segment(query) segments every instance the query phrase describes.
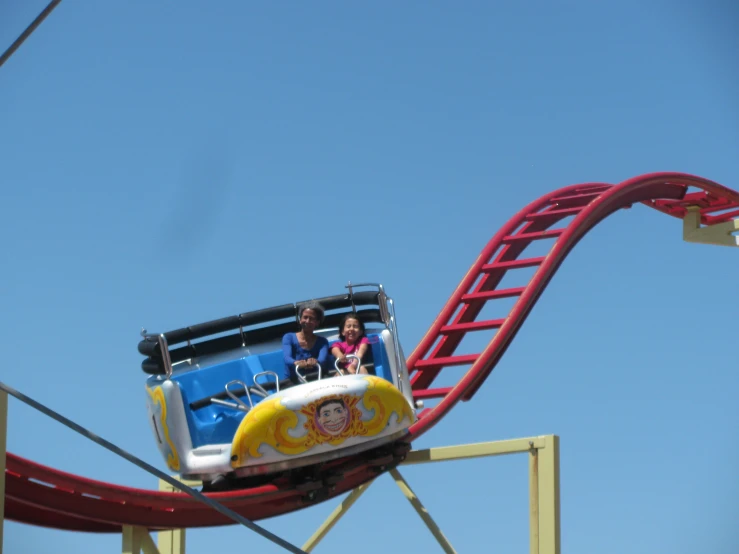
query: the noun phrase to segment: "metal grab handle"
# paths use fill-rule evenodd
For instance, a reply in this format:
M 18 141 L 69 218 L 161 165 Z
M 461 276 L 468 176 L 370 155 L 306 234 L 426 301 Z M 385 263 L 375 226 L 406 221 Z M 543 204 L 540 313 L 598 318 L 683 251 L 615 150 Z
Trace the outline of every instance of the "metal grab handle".
M 348 360 L 353 358 L 357 360 L 357 371 L 358 371 L 361 364 L 361 359 L 358 355 L 350 354 L 344 357 Z M 338 358 L 334 363 L 335 368 L 340 375 L 343 376 L 345 375 L 342 369 L 338 367 L 339 362 Z
M 387 303 L 389 307 L 389 317 L 390 329 L 392 334 L 395 350 L 394 354 L 396 365 L 396 371 L 399 392 L 403 393 L 403 385 L 401 368 L 403 363 L 400 357 L 400 344 L 395 316 L 394 302 L 391 298 L 387 298 Z
M 265 399 L 270 394 L 256 381 L 259 376 L 270 374 L 275 376 L 276 393 L 279 393 L 280 390 L 279 385 L 279 376 L 275 372 L 271 371 L 263 371 L 254 375 L 253 379 L 254 387 L 258 389 L 264 395 Z
M 239 380 L 234 380 L 229 382 L 225 386 L 225 390 L 228 396 L 234 400 L 236 404 L 234 404 L 214 398 L 210 401 L 218 404 L 234 408 L 247 412 L 254 407 L 248 388 L 245 383 Z M 248 406 L 230 390 L 229 391 L 229 386 L 233 384 L 238 384 L 242 386 L 249 401 L 250 407 Z
M 226 401 L 216 398 L 210 398 L 211 403 L 238 410 L 241 411 L 248 412 L 249 408 L 242 407 L 242 405 L 231 402 Z
M 297 366 L 295 366 L 295 370 L 297 375 L 299 379 L 302 383 L 306 383 L 308 382 L 305 378 L 300 372 L 300 368 Z M 318 368 L 318 380 L 321 380 L 322 370 L 321 365 L 317 362 L 316 361 L 316 365 Z
M 146 341 L 156 340 L 158 343 L 162 357 L 162 364 L 165 370 L 165 374 L 168 380 L 173 373 L 173 369 L 167 340 L 164 333 L 154 334 L 148 333 L 146 329 L 142 328 L 140 334 Z

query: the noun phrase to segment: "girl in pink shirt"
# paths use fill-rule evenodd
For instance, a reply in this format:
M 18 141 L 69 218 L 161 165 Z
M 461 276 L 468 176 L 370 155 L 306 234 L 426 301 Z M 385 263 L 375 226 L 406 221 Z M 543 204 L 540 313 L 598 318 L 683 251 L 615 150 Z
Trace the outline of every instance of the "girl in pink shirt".
M 345 357 L 351 354 L 362 358 L 370 344 L 368 339 L 365 335 L 365 329 L 364 325 L 355 312 L 345 315 L 339 326 L 339 337 L 341 340 L 332 344 L 331 352 L 336 358 L 339 363 L 337 365 L 345 371 L 351 374 L 359 373 L 362 374 L 368 374 L 367 368 L 360 365 L 358 372 L 357 369 L 358 362 L 355 358 L 349 361 Z

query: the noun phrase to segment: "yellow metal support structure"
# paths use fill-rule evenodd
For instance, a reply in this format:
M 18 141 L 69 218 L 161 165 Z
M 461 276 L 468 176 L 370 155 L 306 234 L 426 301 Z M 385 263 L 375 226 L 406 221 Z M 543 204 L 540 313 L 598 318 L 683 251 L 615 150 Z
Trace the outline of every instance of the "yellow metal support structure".
M 530 550 L 530 554 L 561 554 L 560 519 L 559 446 L 559 437 L 554 434 L 536 437 L 425 449 L 410 452 L 402 465 L 410 465 L 521 453 L 527 453 L 529 458 Z M 375 481 L 370 481 L 352 491 L 302 547 L 304 551 L 311 552 L 363 493 Z M 414 507 L 446 553 L 457 553 L 396 468 L 389 472 L 401 490 Z
M 457 553 L 423 505 L 397 469 L 391 469 L 390 473 L 398 486 L 439 543 L 446 554 L 457 554 Z
M 157 543 L 159 554 L 185 554 L 186 538 L 185 529 L 179 529 L 168 531 L 158 531 Z M 165 492 L 181 492 L 166 481 L 159 479 L 159 490 Z M 192 481 L 184 480 L 175 475 L 174 478 L 191 487 L 199 487 L 203 484 L 199 481 Z
M 122 554 L 141 554 L 142 539 L 140 531 L 140 528 L 132 526 L 123 526 L 122 531 Z
M 684 241 L 694 243 L 735 247 L 739 246 L 739 236 L 732 234 L 739 231 L 739 219 L 736 219 L 717 224 L 701 227 L 701 216 L 699 207 L 695 206 L 689 206 L 683 221 L 683 237 Z
M 306 542 L 302 547 L 305 552 L 311 552 L 316 545 L 320 542 L 363 493 L 374 481 L 370 481 L 352 490 L 350 494 L 334 510 L 327 519 Z
M 122 554 L 161 554 L 157 547 L 154 543 L 147 529 L 142 527 L 132 526 L 123 526 L 122 531 Z

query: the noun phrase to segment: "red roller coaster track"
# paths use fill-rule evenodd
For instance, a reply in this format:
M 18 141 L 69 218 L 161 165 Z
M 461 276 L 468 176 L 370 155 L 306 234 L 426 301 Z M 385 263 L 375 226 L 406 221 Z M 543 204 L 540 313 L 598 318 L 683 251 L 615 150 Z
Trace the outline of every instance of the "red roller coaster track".
M 423 411 L 418 422 L 410 430 L 413 439 L 428 431 L 460 401 L 470 400 L 499 361 L 562 261 L 583 236 L 598 223 L 617 210 L 639 203 L 680 219 L 686 216 L 688 206 L 699 207 L 701 224 L 712 225 L 728 221 L 739 216 L 739 193 L 703 178 L 679 173 L 654 173 L 633 178 L 617 185 L 593 183 L 565 187 L 532 202 L 507 222 L 490 241 L 465 276 L 408 360 L 415 399 L 439 401 L 436 405 Z M 233 524 L 233 520 L 186 495 L 129 488 L 92 480 L 53 469 L 8 453 L 6 473 L 6 519 L 59 529 L 95 532 L 120 532 L 123 525 L 137 525 L 151 530 L 213 526 Z M 387 461 L 357 455 L 329 464 L 326 471 L 315 480 L 297 486 L 285 480 L 253 488 L 207 495 L 247 518 L 257 520 L 291 512 L 313 504 L 316 500 L 334 497 L 374 478 Z M 494 333 L 486 347 L 478 354 L 455 354 L 465 335 L 481 331 Z M 507 316 L 500 319 L 478 320 L 483 308 L 488 302 L 503 298 L 516 300 Z M 535 268 L 526 286 L 504 289 L 498 288 L 504 276 L 521 268 Z M 546 256 L 519 257 L 533 241 L 554 239 Z M 433 383 L 445 368 L 462 375 L 454 386 L 432 388 Z M 699 191 L 688 193 L 689 187 L 696 187 Z M 566 225 L 557 227 L 570 217 Z

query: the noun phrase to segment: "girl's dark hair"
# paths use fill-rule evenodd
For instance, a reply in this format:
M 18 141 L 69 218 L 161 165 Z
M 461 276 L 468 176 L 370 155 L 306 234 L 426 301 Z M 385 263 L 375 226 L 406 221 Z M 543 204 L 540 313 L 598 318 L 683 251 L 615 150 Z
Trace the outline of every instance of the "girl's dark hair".
M 302 317 L 303 313 L 307 308 L 315 312 L 318 318 L 318 325 L 322 324 L 324 319 L 324 309 L 320 303 L 313 301 L 304 304 L 299 308 L 298 319 Z
M 365 335 L 366 332 L 364 324 L 356 312 L 352 312 L 345 315 L 341 320 L 338 328 L 340 340 L 344 341 L 343 329 L 345 324 L 347 320 L 352 319 L 356 319 L 359 325 L 361 332 L 360 338 Z

